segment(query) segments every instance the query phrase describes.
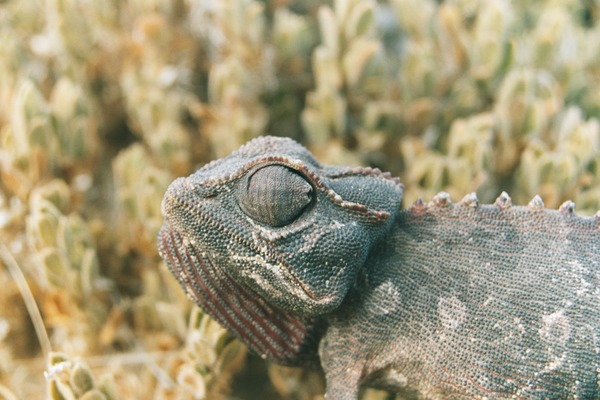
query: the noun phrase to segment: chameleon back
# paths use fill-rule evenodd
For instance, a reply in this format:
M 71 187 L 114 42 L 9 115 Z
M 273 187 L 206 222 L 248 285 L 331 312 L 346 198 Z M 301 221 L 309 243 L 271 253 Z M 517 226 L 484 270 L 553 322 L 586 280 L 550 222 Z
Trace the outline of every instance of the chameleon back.
M 598 398 L 600 366 L 600 231 L 598 217 L 578 217 L 572 213 L 572 203 L 566 203 L 560 211 L 544 210 L 538 197 L 527 207 L 511 207 L 509 197 L 503 194 L 495 205 L 479 206 L 472 195 L 459 205 L 451 205 L 443 195 L 427 205 L 420 204 L 399 213 L 393 232 L 372 254 L 365 280 L 359 290 L 351 314 L 342 314 L 333 324 L 326 342 L 333 345 L 322 354 L 327 370 L 343 369 L 350 363 L 340 359 L 360 357 L 364 362 L 363 375 L 386 386 L 416 390 L 422 397 L 443 398 Z M 349 340 L 366 343 L 360 354 L 347 355 L 341 349 L 355 348 Z

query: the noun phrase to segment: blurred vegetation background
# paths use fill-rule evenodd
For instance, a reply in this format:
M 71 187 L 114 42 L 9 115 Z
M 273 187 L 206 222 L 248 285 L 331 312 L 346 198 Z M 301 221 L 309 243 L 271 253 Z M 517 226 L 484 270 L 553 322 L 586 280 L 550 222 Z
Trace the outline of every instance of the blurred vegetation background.
M 581 214 L 594 214 L 600 207 L 600 1 L 596 0 L 331 0 L 220 0 L 0 0 L 0 390 L 0 398 L 105 399 L 250 399 L 254 398 L 319 399 L 323 384 L 317 373 L 269 366 L 246 353 L 245 348 L 190 304 L 157 255 L 154 238 L 161 224 L 160 202 L 167 185 L 177 176 L 187 175 L 207 161 L 224 156 L 254 136 L 265 134 L 290 136 L 306 144 L 324 164 L 371 165 L 399 175 L 406 186 L 405 207 L 421 196 L 426 201 L 443 189 L 456 200 L 475 190 L 482 201 L 491 202 L 503 189 L 511 194 L 514 204 L 525 204 L 537 193 L 552 209 L 571 198 Z M 364 399 L 388 399 L 383 392 L 366 391 Z

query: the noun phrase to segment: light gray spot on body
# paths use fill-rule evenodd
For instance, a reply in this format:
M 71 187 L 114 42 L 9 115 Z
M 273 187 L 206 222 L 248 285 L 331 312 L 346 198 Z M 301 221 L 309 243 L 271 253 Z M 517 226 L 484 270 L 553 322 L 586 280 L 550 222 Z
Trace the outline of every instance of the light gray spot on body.
M 448 330 L 454 330 L 464 323 L 466 319 L 467 310 L 465 304 L 461 300 L 454 296 L 449 297 L 441 297 L 438 303 L 438 316 L 443 327 Z
M 542 339 L 550 343 L 562 345 L 568 341 L 571 335 L 571 326 L 570 319 L 564 315 L 564 308 L 547 316 L 542 316 L 542 325 L 539 330 L 539 334 Z
M 369 299 L 367 306 L 378 316 L 386 315 L 396 310 L 400 302 L 400 294 L 397 287 L 391 281 L 385 281 L 374 289 L 372 295 Z

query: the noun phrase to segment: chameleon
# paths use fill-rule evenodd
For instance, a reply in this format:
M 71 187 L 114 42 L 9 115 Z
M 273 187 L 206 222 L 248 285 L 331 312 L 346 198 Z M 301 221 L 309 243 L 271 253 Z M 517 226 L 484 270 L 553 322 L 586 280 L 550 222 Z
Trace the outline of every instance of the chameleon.
M 267 136 L 256 138 L 226 157 L 207 164 L 188 177 L 175 179 L 166 191 L 161 206 L 164 221 L 157 238 L 159 253 L 190 299 L 263 358 L 285 365 L 321 368 L 326 378 L 326 400 L 351 400 L 359 398 L 362 387 L 372 386 L 420 399 L 600 399 L 600 212 L 593 216 L 578 216 L 574 211 L 574 203 L 568 200 L 557 210 L 546 209 L 539 195 L 526 206 L 512 206 L 510 196 L 503 192 L 493 204 L 483 205 L 473 192 L 455 204 L 444 191 L 428 202 L 419 200 L 406 209 L 401 208 L 403 184 L 390 174 L 371 167 L 322 166 L 307 149 L 291 139 Z

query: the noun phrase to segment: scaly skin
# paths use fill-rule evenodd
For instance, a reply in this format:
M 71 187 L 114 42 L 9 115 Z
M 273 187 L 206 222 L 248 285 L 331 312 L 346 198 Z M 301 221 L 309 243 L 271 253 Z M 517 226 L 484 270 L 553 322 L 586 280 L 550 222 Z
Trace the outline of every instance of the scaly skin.
M 582 217 L 573 214 L 573 203 L 567 202 L 558 211 L 546 210 L 538 197 L 525 207 L 513 207 L 504 192 L 493 205 L 480 205 L 473 193 L 454 206 L 443 192 L 427 204 L 419 202 L 406 210 L 399 210 L 403 186 L 388 174 L 372 168 L 322 167 L 304 147 L 289 139 L 264 137 L 251 141 L 231 155 L 207 165 L 189 177 L 175 180 L 163 199 L 164 224 L 158 239 L 159 252 L 191 299 L 263 357 L 286 365 L 322 365 L 327 381 L 326 399 L 357 399 L 361 385 L 373 385 L 427 399 L 538 398 L 600 398 L 600 216 Z

